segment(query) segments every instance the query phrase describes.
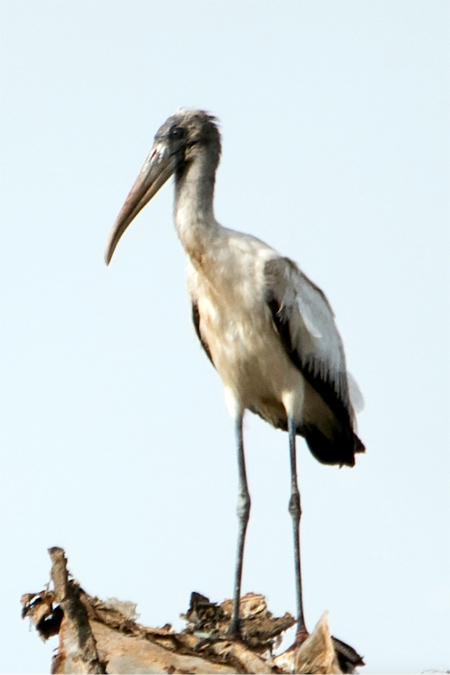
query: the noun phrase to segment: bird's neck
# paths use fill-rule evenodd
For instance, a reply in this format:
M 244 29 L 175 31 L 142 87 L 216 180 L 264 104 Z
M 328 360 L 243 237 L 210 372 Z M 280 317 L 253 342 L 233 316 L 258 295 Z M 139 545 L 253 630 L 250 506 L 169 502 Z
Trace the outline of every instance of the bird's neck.
M 174 219 L 178 235 L 185 250 L 195 266 L 201 265 L 212 238 L 216 237 L 219 227 L 214 217 L 213 204 L 215 177 L 218 159 L 205 152 L 199 152 L 192 161 L 186 164 L 177 171 L 175 179 L 175 200 Z

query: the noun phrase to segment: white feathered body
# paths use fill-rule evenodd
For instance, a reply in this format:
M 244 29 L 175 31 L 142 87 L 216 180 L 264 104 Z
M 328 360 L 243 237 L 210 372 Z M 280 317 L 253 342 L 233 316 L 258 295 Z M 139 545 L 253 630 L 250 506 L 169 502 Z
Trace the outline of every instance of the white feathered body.
M 286 429 L 288 415 L 294 420 L 300 434 L 304 428 L 319 425 L 321 430 L 330 440 L 335 436 L 336 419 L 332 411 L 290 358 L 280 338 L 268 301 L 271 292 L 277 296 L 280 308 L 287 318 L 295 349 L 302 350 L 302 359 L 310 359 L 321 376 L 320 369 L 336 379 L 337 394 L 348 394 L 337 390 L 345 378 L 345 362 L 341 339 L 337 331 L 330 306 L 322 292 L 304 276 L 293 262 L 280 256 L 276 251 L 257 238 L 222 227 L 210 215 L 205 222 L 184 224 L 183 212 L 180 208 L 176 214 L 177 231 L 188 255 L 188 288 L 192 303 L 197 308 L 199 319 L 199 336 L 222 380 L 229 410 L 233 415 L 247 409 L 258 414 L 275 427 Z
M 188 256 L 188 288 L 192 303 L 195 327 L 204 348 L 223 381 L 228 408 L 235 418 L 248 409 L 278 428 L 287 429 L 288 417 L 294 421 L 298 433 L 305 437 L 312 452 L 321 462 L 354 464 L 354 453 L 362 450 L 362 445 L 353 432 L 354 414 L 350 400 L 343 345 L 335 324 L 332 310 L 324 294 L 298 268 L 295 264 L 255 237 L 223 227 L 215 219 L 212 206 L 212 183 L 209 184 L 209 199 L 205 199 L 205 178 L 210 172 L 206 155 L 200 153 L 176 180 L 174 220 L 178 235 Z

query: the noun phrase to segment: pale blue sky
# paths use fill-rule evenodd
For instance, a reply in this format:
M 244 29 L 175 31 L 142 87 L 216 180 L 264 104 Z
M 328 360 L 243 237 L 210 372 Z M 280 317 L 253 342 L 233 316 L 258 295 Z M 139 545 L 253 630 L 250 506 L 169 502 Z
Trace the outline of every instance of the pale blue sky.
M 319 466 L 299 439 L 299 478 L 303 504 L 302 543 L 306 621 L 309 628 L 329 609 L 331 631 L 366 656 L 366 673 L 409 672 L 450 668 L 449 647 L 449 284 L 448 209 L 449 161 L 449 2 L 439 1 L 154 2 L 60 1 L 1 2 L 2 186 L 2 426 L 0 607 L 0 672 L 48 672 L 54 644 L 44 645 L 20 618 L 19 595 L 42 589 L 49 576 L 48 546 L 64 546 L 73 572 L 89 593 L 138 602 L 143 623 L 158 625 L 177 621 L 194 589 L 219 601 L 231 595 L 236 533 L 236 474 L 233 429 L 225 408 L 220 380 L 203 354 L 191 326 L 184 274 L 184 255 L 172 225 L 172 187 L 168 183 L 127 231 L 108 269 L 102 260 L 106 237 L 162 122 L 181 106 L 205 108 L 220 117 L 224 145 L 216 192 L 216 215 L 222 224 L 254 234 L 295 260 L 329 296 L 344 340 L 349 365 L 367 401 L 358 426 L 368 451 L 353 470 Z M 272 612 L 295 611 L 290 517 L 287 436 L 249 415 L 245 430 L 252 508 L 242 590 L 266 593 Z

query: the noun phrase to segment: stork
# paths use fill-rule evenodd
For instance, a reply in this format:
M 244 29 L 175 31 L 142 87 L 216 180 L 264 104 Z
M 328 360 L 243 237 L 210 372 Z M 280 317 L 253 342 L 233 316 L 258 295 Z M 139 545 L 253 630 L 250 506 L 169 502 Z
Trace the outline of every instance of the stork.
M 153 146 L 117 218 L 107 242 L 105 260 L 109 264 L 119 240 L 131 222 L 171 176 L 175 176 L 174 220 L 177 233 L 187 255 L 187 275 L 193 322 L 202 347 L 223 381 L 226 404 L 235 426 L 239 485 L 237 510 L 239 527 L 234 581 L 233 610 L 228 634 L 232 637 L 240 637 L 239 607 L 245 538 L 250 512 L 250 503 L 243 443 L 243 419 L 246 410 L 257 414 L 273 426 L 288 431 L 291 485 L 289 508 L 293 529 L 297 623 L 296 644 L 301 643 L 308 634 L 304 619 L 300 557 L 300 529 L 301 507 L 297 476 L 296 435 L 302 435 L 314 457 L 323 464 L 354 466 L 356 454 L 365 450 L 355 431 L 355 412 L 350 397 L 350 386 L 342 341 L 335 324 L 333 312 L 325 295 L 294 263 L 255 237 L 223 227 L 215 219 L 213 205 L 215 177 L 221 151 L 221 140 L 216 118 L 201 110 L 181 109 L 161 126 L 156 134 Z

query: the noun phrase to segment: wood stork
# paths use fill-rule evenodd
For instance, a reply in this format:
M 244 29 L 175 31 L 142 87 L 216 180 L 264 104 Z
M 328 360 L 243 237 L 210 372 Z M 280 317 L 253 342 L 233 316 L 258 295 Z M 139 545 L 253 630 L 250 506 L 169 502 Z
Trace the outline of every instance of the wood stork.
M 303 436 L 315 458 L 325 464 L 354 466 L 356 453 L 364 452 L 364 446 L 355 433 L 355 413 L 350 398 L 343 344 L 335 324 L 332 310 L 323 292 L 302 273 L 296 264 L 256 238 L 221 226 L 215 219 L 213 208 L 215 176 L 221 153 L 221 141 L 216 118 L 200 110 L 181 109 L 164 123 L 157 132 L 153 146 L 121 210 L 108 239 L 105 256 L 108 265 L 122 235 L 130 223 L 170 177 L 175 175 L 175 196 L 174 217 L 176 230 L 187 255 L 187 275 L 193 322 L 201 344 L 223 381 L 226 403 L 235 425 L 239 486 L 237 511 L 239 522 L 233 612 L 229 630 L 229 636 L 240 636 L 239 606 L 245 537 L 250 511 L 250 497 L 247 482 L 243 438 L 243 418 L 246 410 L 256 413 L 273 426 L 289 432 L 291 491 L 289 507 L 293 528 L 296 587 L 297 630 L 296 643 L 301 643 L 307 634 L 303 612 L 299 528 L 301 512 L 296 463 L 296 435 Z

